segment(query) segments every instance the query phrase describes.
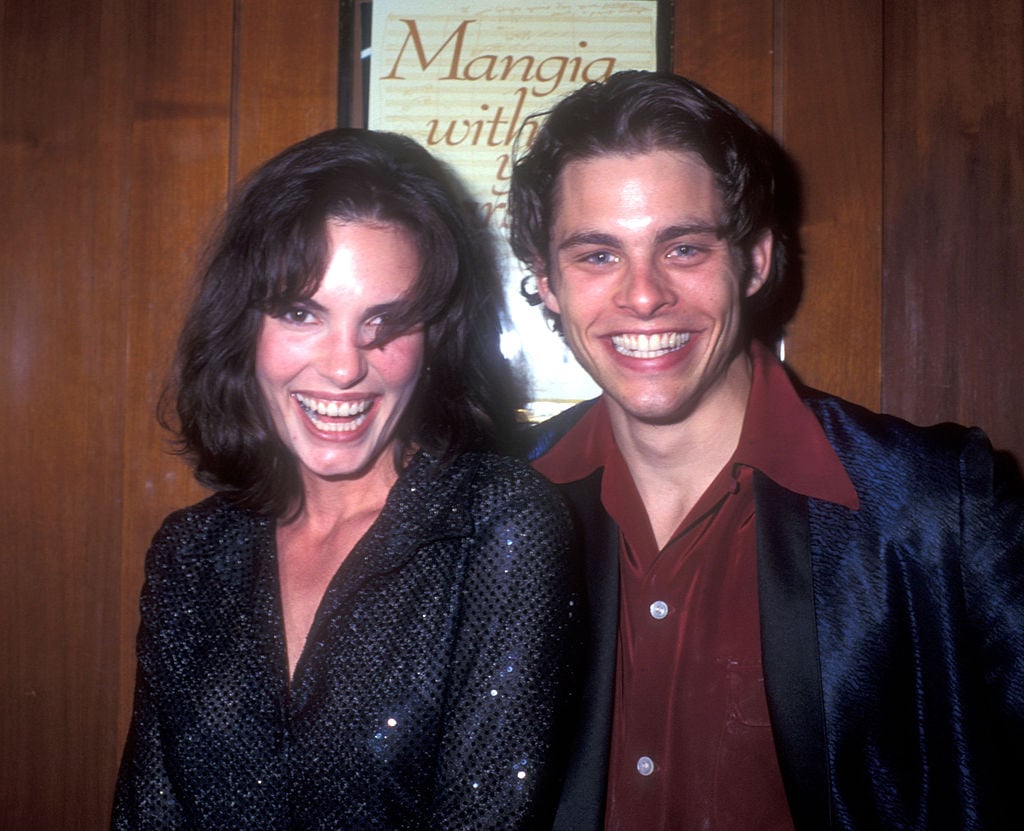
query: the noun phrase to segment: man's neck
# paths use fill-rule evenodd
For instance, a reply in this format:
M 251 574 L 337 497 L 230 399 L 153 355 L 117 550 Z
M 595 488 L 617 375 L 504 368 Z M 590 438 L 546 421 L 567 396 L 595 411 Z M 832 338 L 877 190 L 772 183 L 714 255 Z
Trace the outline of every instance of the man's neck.
M 678 421 L 668 424 L 653 424 L 638 420 L 610 402 L 609 414 L 616 443 L 629 469 L 648 516 L 659 548 L 664 547 L 679 525 L 734 454 L 741 435 L 751 383 L 750 363 L 745 356 L 736 361 L 725 384 L 702 400 L 693 411 Z

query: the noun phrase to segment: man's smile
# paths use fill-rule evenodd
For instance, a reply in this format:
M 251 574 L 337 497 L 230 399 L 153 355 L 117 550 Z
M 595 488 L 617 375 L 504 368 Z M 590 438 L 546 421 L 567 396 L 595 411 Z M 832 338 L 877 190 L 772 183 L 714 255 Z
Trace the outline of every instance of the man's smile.
M 658 357 L 680 349 L 687 345 L 691 336 L 689 332 L 664 332 L 649 334 L 620 334 L 612 336 L 611 340 L 616 352 L 624 356 L 641 359 Z

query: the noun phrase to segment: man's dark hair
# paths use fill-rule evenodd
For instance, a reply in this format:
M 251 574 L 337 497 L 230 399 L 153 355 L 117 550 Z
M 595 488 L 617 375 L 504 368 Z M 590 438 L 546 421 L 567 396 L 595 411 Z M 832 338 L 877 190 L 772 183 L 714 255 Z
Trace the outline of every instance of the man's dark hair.
M 503 292 L 489 233 L 468 209 L 468 197 L 449 171 L 414 141 L 399 135 L 341 128 L 318 134 L 286 149 L 252 173 L 229 208 L 199 276 L 198 289 L 180 338 L 174 374 L 160 405 L 162 422 L 176 431 L 180 451 L 192 461 L 197 478 L 209 487 L 233 492 L 241 503 L 273 516 L 287 516 L 303 502 L 297 463 L 277 434 L 255 377 L 255 357 L 262 321 L 317 293 L 328 261 L 327 224 L 329 220 L 391 224 L 412 235 L 423 265 L 414 287 L 375 345 L 420 325 L 425 329 L 424 373 L 397 429 L 399 453 L 420 447 L 445 460 L 470 448 L 491 448 L 512 429 L 519 388 L 498 349 Z
M 606 81 L 590 83 L 570 94 L 546 114 L 528 150 L 514 162 L 509 199 L 510 238 L 513 252 L 533 274 L 550 268 L 550 232 L 553 225 L 559 176 L 568 163 L 611 154 L 632 155 L 664 150 L 697 154 L 711 171 L 724 205 L 723 237 L 741 252 L 748 263 L 752 247 L 766 230 L 775 238 L 770 272 L 763 286 L 745 305 L 752 334 L 769 339 L 777 336 L 795 308 L 800 289 L 798 238 L 799 194 L 795 170 L 775 140 L 731 104 L 695 82 L 670 73 L 626 71 L 613 74 Z M 526 288 L 530 278 L 524 280 L 523 293 L 532 304 L 540 303 L 540 296 Z M 551 315 L 556 329 L 561 329 L 557 316 Z

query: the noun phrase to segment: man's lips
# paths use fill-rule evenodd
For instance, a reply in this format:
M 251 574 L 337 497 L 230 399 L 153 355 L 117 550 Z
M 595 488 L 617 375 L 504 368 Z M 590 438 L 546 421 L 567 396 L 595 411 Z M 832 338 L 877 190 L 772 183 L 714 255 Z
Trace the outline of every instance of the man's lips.
M 650 359 L 662 356 L 681 349 L 687 345 L 691 337 L 690 332 L 672 331 L 647 334 L 618 334 L 611 336 L 610 340 L 616 352 L 621 355 L 628 357 L 642 359 Z

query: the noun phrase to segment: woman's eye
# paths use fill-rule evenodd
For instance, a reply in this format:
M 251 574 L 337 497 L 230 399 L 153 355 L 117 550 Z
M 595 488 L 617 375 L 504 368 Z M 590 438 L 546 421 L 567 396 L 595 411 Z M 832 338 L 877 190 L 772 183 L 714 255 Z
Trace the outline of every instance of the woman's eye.
M 280 317 L 286 322 L 298 325 L 308 324 L 316 319 L 312 311 L 306 308 L 298 307 L 286 310 Z
M 391 334 L 388 329 L 388 324 L 390 320 L 390 316 L 385 314 L 379 314 L 371 317 L 366 320 L 363 325 L 363 335 L 361 339 L 361 345 L 369 347 L 374 347 L 383 345 L 387 340 Z

